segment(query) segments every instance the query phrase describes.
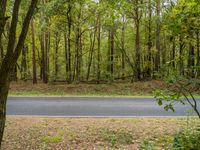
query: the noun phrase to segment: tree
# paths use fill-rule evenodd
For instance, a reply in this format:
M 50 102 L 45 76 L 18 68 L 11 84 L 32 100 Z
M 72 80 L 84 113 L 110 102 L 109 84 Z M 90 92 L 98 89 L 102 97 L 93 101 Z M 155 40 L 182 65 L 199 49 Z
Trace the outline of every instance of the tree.
M 22 29 L 19 37 L 17 41 L 16 36 L 16 31 L 18 22 L 19 12 L 21 1 L 22 0 L 15 0 L 13 7 L 11 24 L 9 32 L 9 38 L 7 46 L 6 54 L 4 58 L 0 67 L 0 117 L 0 143 L 1 145 L 5 126 L 6 114 L 6 105 L 9 88 L 10 83 L 9 76 L 18 59 L 24 45 L 30 22 L 34 12 L 34 10 L 37 4 L 37 0 L 32 0 L 30 5 L 26 14 L 26 16 L 23 22 Z M 0 27 L 1 30 L 0 35 L 3 34 L 5 25 L 6 18 L 5 16 L 6 4 L 6 0 L 1 0 L 0 2 L 1 6 L 0 13 L 1 14 Z M 2 45 L 1 41 L 0 40 L 0 45 Z
M 34 20 L 32 17 L 31 24 L 31 31 L 32 35 L 31 33 L 32 37 L 32 57 L 33 71 L 33 84 L 36 84 L 37 82 L 37 72 L 36 63 L 35 48 L 35 33 L 34 24 Z

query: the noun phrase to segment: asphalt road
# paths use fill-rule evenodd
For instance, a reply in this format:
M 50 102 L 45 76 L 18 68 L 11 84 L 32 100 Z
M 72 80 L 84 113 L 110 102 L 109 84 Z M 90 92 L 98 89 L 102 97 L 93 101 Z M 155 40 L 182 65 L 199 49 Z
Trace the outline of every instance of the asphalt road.
M 176 104 L 175 106 L 176 112 L 174 113 L 170 111 L 166 112 L 163 108 L 157 105 L 155 99 L 147 98 L 116 98 L 94 97 L 9 97 L 7 105 L 7 115 L 13 115 L 34 116 L 38 116 L 61 117 L 154 117 L 177 116 L 187 116 L 187 111 L 190 107 L 187 105 Z

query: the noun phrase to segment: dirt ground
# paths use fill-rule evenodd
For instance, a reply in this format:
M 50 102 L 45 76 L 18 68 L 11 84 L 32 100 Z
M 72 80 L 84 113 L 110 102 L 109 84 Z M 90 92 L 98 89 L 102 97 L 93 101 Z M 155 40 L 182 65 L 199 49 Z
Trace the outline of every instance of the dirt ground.
M 134 150 L 139 149 L 144 142 L 148 143 L 152 143 L 158 149 L 168 149 L 169 145 L 172 141 L 172 135 L 177 132 L 184 128 L 186 128 L 188 120 L 183 118 L 119 118 L 111 119 L 79 118 L 74 119 L 64 118 L 48 118 L 14 117 L 9 116 L 7 119 L 6 127 L 4 136 L 3 147 L 4 150 L 100 150 L 109 149 Z M 192 124 L 194 124 L 193 122 L 197 120 L 192 120 Z

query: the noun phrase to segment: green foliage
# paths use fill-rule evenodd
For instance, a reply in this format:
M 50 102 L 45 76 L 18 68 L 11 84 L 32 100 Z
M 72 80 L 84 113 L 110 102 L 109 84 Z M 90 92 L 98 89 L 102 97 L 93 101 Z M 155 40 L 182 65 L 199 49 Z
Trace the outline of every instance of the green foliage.
M 174 105 L 176 103 L 180 103 L 184 105 L 187 103 L 191 106 L 191 107 L 197 114 L 200 118 L 199 114 L 198 105 L 197 101 L 198 101 L 194 96 L 192 92 L 193 89 L 199 90 L 199 83 L 200 81 L 198 79 L 188 78 L 185 77 L 178 74 L 178 72 L 173 68 L 167 65 L 163 70 L 166 70 L 164 71 L 165 73 L 168 69 L 170 73 L 167 75 L 162 74 L 163 78 L 164 78 L 167 85 L 167 88 L 163 90 L 164 89 L 158 89 L 154 91 L 154 95 L 157 100 L 158 105 L 160 106 L 164 105 L 164 108 L 166 111 L 171 110 L 174 112 L 175 112 Z
M 180 132 L 174 135 L 173 145 L 173 149 L 176 150 L 199 150 L 200 148 L 200 128 L 199 128 L 192 130 L 188 130 Z
M 48 137 L 50 136 L 46 136 L 42 138 L 41 141 L 46 144 L 57 143 L 61 142 L 62 140 L 62 138 L 58 136 Z

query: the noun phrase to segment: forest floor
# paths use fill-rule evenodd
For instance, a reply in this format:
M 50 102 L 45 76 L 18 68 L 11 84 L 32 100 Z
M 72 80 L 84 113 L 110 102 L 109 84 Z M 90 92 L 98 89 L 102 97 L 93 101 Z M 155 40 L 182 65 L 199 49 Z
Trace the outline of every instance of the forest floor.
M 37 150 L 62 150 L 67 149 L 72 150 L 77 149 L 81 150 L 104 149 L 128 149 L 132 150 L 140 148 L 151 147 L 153 146 L 159 149 L 167 148 L 170 149 L 171 144 L 173 141 L 173 135 L 184 129 L 186 129 L 188 125 L 192 124 L 193 125 L 199 123 L 197 119 L 191 118 L 128 118 L 104 119 L 106 118 L 98 119 L 92 118 L 88 119 L 84 118 L 80 119 L 76 118 L 72 119 L 68 118 L 42 118 L 20 117 L 8 117 L 4 136 L 3 147 L 1 147 L 5 150 Z
M 47 84 L 39 83 L 34 85 L 30 82 L 21 82 L 23 81 L 16 82 L 12 82 L 10 88 L 10 93 L 8 93 L 12 96 L 39 96 L 37 95 L 44 96 L 141 96 L 143 97 L 148 96 L 152 96 L 155 89 L 160 88 L 164 89 L 166 87 L 163 81 L 154 80 L 152 81 L 136 82 L 132 83 L 128 82 L 121 82 L 106 84 L 88 84 L 84 83 L 76 84 L 69 84 L 61 82 L 55 83 L 51 83 Z
M 153 92 L 157 89 L 166 89 L 167 86 L 164 81 L 158 80 L 153 80 L 149 81 L 143 81 L 131 83 L 127 81 L 116 82 L 104 84 L 81 83 L 79 84 L 69 84 L 62 82 L 53 82 L 48 84 L 44 84 L 40 82 L 38 84 L 34 84 L 34 86 L 31 81 L 26 82 L 20 81 L 11 83 L 9 94 L 11 96 L 110 96 L 114 97 L 112 96 L 141 97 L 153 97 Z M 198 90 L 194 90 L 194 95 L 198 97 L 199 97 L 200 93 L 200 91 Z

